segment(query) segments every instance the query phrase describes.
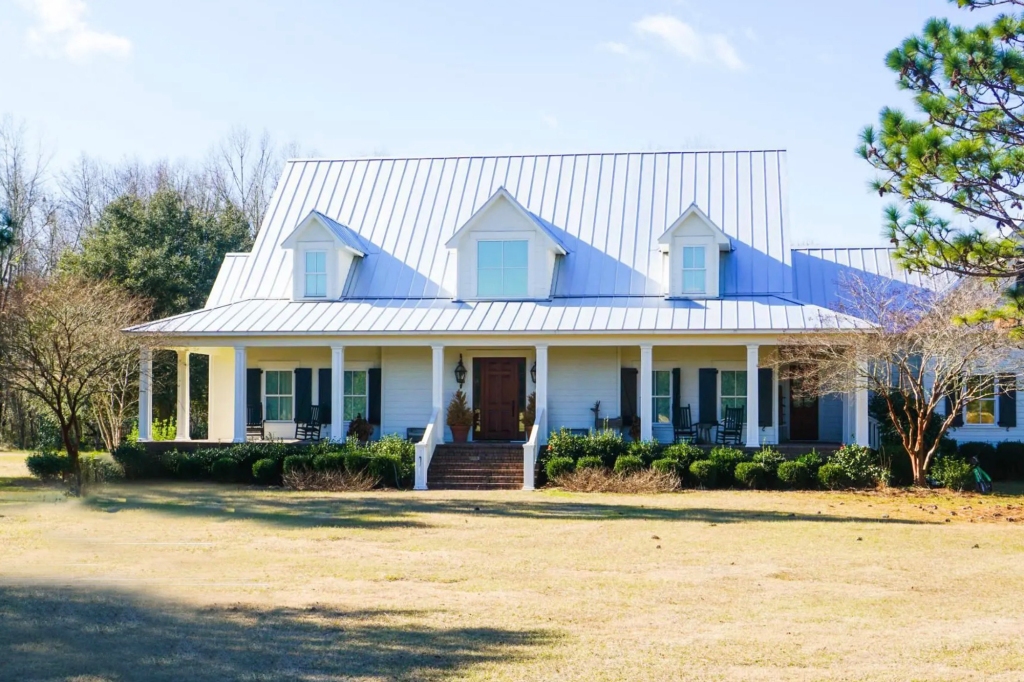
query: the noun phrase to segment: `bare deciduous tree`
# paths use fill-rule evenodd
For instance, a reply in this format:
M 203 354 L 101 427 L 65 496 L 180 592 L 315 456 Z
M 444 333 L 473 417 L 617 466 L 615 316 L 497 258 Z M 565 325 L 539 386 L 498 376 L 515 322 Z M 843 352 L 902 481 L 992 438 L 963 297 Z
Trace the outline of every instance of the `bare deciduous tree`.
M 995 286 L 976 281 L 962 281 L 942 292 L 914 289 L 898 283 L 852 276 L 841 283 L 843 301 L 839 311 L 873 324 L 868 328 L 849 328 L 841 315 L 823 317 L 821 331 L 792 337 L 779 347 L 776 360 L 781 376 L 797 380 L 792 383 L 808 394 L 848 393 L 867 388 L 882 400 L 893 428 L 910 461 L 915 485 L 926 485 L 925 474 L 939 447 L 940 440 L 964 409 L 976 409 L 980 401 L 995 399 L 996 383 L 992 378 L 1006 370 L 1010 345 L 1005 334 L 990 323 L 968 324 L 964 319 L 980 306 L 994 303 L 998 296 Z
M 7 308 L 0 316 L 0 369 L 11 386 L 45 405 L 59 426 L 62 441 L 72 466 L 74 490 L 81 486 L 81 471 L 78 458 L 83 429 L 82 418 L 91 401 L 97 397 L 99 405 L 109 396 L 112 386 L 118 386 L 126 368 L 137 360 L 141 340 L 132 335 L 123 334 L 120 330 L 147 319 L 148 305 L 108 283 L 64 275 L 47 281 L 37 277 L 22 279 L 14 289 Z
M 245 127 L 234 127 L 212 152 L 209 164 L 209 172 L 213 186 L 221 200 L 233 202 L 245 215 L 251 227 L 251 233 L 254 238 L 266 212 L 280 166 L 283 162 L 268 132 L 264 131 L 257 141 Z

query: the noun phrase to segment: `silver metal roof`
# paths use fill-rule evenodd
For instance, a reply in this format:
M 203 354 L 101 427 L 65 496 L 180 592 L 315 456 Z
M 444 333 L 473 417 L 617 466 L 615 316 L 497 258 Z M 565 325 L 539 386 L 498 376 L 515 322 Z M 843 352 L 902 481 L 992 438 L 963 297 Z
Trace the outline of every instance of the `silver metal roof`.
M 706 301 L 667 299 L 661 296 L 566 298 L 544 301 L 510 301 L 458 302 L 446 299 L 371 299 L 336 301 L 247 300 L 201 310 L 135 327 L 136 331 L 183 335 L 320 334 L 455 333 L 562 333 L 725 332 L 729 331 L 778 332 L 818 329 L 824 326 L 850 328 L 864 325 L 854 318 L 778 296 L 730 297 Z

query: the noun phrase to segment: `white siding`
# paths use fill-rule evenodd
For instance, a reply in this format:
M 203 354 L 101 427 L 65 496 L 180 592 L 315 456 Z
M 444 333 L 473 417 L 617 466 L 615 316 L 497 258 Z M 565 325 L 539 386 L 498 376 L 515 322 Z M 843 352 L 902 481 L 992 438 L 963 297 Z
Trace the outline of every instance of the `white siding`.
M 404 437 L 408 428 L 425 428 L 432 410 L 431 386 L 432 368 L 431 351 L 429 347 L 415 348 L 382 348 L 382 431 L 386 434 L 397 433 Z
M 593 426 L 594 415 L 591 409 L 596 401 L 601 400 L 601 416 L 618 417 L 620 412 L 619 371 L 617 348 L 549 348 L 549 427 L 553 432 L 561 428 L 587 428 Z
M 844 406 L 843 396 L 836 394 L 822 396 L 819 401 L 819 440 L 829 442 L 843 442 Z

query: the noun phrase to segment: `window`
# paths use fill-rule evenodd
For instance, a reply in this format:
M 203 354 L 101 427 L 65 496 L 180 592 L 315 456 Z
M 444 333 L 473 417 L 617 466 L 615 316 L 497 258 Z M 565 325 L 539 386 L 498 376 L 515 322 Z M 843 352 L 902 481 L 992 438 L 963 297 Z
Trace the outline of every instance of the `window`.
M 653 371 L 653 423 L 672 423 L 671 406 L 672 402 L 671 387 L 671 371 Z
M 346 370 L 344 374 L 343 393 L 343 420 L 350 421 L 360 414 L 364 419 L 369 416 L 367 409 L 367 372 L 363 370 Z
M 276 371 L 270 370 L 265 373 L 265 381 L 266 405 L 265 414 L 267 421 L 290 421 L 293 417 L 293 385 L 292 381 L 293 373 L 289 371 Z
M 325 297 L 327 286 L 326 251 L 307 251 L 305 254 L 305 296 L 310 297 Z
M 726 408 L 734 408 L 739 407 L 746 408 L 747 400 L 746 396 L 747 382 L 747 371 L 721 371 L 721 413 L 724 418 Z
M 683 262 L 683 294 L 702 294 L 706 293 L 705 247 L 684 246 L 682 250 Z
M 478 241 L 478 264 L 477 295 L 481 297 L 526 297 L 528 292 L 527 278 L 528 268 L 528 241 Z
M 970 393 L 982 396 L 967 403 L 965 410 L 965 424 L 984 425 L 996 424 L 996 412 L 995 377 L 989 376 L 975 376 L 968 379 Z

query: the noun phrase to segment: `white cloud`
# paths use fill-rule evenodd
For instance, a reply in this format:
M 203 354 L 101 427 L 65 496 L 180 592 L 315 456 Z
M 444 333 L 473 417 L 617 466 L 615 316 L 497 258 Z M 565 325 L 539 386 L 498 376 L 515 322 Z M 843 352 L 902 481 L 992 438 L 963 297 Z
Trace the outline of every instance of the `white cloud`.
M 93 29 L 85 20 L 87 8 L 84 0 L 21 0 L 22 4 L 35 16 L 37 23 L 27 30 L 28 43 L 41 51 L 53 55 L 61 54 L 73 60 L 83 60 L 95 55 L 107 55 L 117 57 L 127 57 L 133 48 L 129 38 Z
M 659 39 L 667 48 L 691 61 L 700 63 L 717 62 L 733 70 L 742 70 L 745 65 L 727 37 L 722 34 L 711 34 L 703 35 L 688 24 L 671 15 L 649 15 L 634 23 L 634 28 L 641 36 Z

